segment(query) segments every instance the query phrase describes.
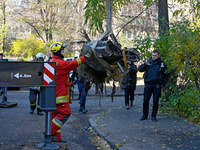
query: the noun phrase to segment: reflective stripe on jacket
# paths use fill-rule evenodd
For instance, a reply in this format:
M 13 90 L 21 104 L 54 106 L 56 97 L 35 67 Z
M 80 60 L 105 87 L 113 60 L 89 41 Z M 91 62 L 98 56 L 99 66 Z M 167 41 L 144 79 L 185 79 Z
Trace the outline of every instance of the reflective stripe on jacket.
M 65 61 L 57 56 L 53 55 L 52 59 L 51 60 L 52 62 L 56 62 L 56 104 L 69 103 L 71 103 L 70 87 L 71 85 L 69 77 L 69 72 L 75 69 L 80 65 L 85 62 L 85 56 L 81 56 L 81 57 L 72 61 Z

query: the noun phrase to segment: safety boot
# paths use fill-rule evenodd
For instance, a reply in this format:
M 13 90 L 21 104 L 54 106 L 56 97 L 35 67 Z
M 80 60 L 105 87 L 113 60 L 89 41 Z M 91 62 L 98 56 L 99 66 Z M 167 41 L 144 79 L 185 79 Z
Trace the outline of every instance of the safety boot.
M 37 114 L 39 115 L 43 115 L 42 111 L 38 109 L 37 110 Z
M 58 138 L 54 135 L 51 135 L 51 138 L 52 142 L 58 142 Z
M 30 114 L 33 114 L 34 113 L 34 109 L 30 109 Z
M 67 142 L 66 140 L 57 141 L 53 141 L 52 139 L 52 142 L 64 143 L 68 143 Z

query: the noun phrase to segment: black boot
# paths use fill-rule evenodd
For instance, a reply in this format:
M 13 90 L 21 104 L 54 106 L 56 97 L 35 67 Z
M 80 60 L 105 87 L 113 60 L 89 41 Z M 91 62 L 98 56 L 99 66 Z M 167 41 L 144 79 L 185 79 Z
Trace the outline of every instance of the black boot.
M 133 101 L 131 101 L 130 107 L 133 107 Z
M 83 107 L 83 111 L 82 111 L 84 114 L 89 111 L 85 109 L 85 105 L 84 103 L 82 109 Z
M 81 103 L 80 106 L 79 110 L 80 112 L 83 111 L 83 107 Z
M 35 109 L 36 109 L 36 105 L 31 103 L 30 104 L 30 112 L 28 113 L 33 114 Z
M 153 122 L 157 122 L 156 116 L 155 115 L 151 117 L 151 118 Z
M 154 122 L 158 122 L 157 121 L 156 117 L 152 117 L 152 121 Z
M 38 116 L 39 115 L 43 115 L 42 111 L 38 108 L 37 111 Z
M 126 109 L 129 109 L 129 104 L 127 102 L 126 106 Z
M 140 121 L 145 120 L 149 117 L 143 115 L 140 120 Z
M 30 114 L 33 114 L 34 113 L 34 109 L 31 108 L 30 110 Z

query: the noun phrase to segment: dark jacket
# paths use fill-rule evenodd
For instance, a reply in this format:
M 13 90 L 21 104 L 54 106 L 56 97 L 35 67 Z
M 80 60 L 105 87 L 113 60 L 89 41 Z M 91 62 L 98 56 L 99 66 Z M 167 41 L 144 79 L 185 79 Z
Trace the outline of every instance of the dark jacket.
M 90 81 L 89 81 L 83 76 L 77 73 L 77 69 L 73 70 L 73 72 L 71 78 L 71 82 L 73 82 L 75 78 L 75 82 L 78 84 L 82 84 L 85 86 L 83 86 L 85 91 L 88 92 L 90 90 L 91 86 Z
M 164 63 L 160 58 L 154 61 L 153 61 L 151 57 L 150 62 L 150 63 L 146 65 L 145 63 L 141 65 L 140 66 L 138 69 L 140 72 L 145 72 L 143 78 L 144 76 L 144 82 L 147 83 L 154 84 L 158 84 L 162 86 L 163 87 L 165 86 L 169 78 L 168 74 L 166 73 L 167 67 Z
M 136 86 L 137 80 L 137 69 L 136 65 L 132 64 L 131 63 L 131 67 L 127 70 L 127 74 L 124 76 L 123 77 L 122 84 L 124 89 L 125 88 L 128 86 Z

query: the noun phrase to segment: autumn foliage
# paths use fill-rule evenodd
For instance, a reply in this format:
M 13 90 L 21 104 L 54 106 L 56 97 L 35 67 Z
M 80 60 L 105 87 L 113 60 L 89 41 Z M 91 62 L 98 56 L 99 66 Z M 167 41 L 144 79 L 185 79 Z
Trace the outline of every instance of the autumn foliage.
M 169 33 L 166 34 L 170 36 L 162 36 L 155 40 L 151 40 L 150 38 L 137 40 L 135 41 L 138 49 L 140 49 L 143 57 L 148 56 L 149 58 L 149 52 L 146 51 L 150 48 L 156 49 L 160 49 L 162 59 L 164 60 L 167 65 L 169 69 L 170 79 L 162 97 L 162 102 L 163 110 L 169 113 L 178 115 L 182 117 L 186 118 L 191 121 L 200 123 L 200 20 L 194 22 L 185 21 L 181 22 L 177 22 L 170 25 Z
M 14 40 L 10 43 L 12 44 L 11 51 L 10 51 L 12 56 L 14 56 L 26 58 L 28 57 L 29 59 L 32 55 L 34 58 L 37 54 L 37 53 L 41 52 L 45 54 L 45 43 L 44 45 L 43 41 L 39 40 L 36 36 L 37 35 L 32 34 L 31 35 L 30 34 L 27 38 Z

